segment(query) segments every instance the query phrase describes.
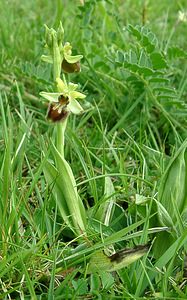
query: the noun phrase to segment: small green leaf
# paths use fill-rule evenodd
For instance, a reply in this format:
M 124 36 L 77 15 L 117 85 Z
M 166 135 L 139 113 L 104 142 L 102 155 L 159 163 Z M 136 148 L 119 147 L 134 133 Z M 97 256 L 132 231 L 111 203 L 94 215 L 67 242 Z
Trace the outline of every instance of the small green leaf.
M 101 281 L 103 289 L 107 290 L 111 289 L 114 284 L 114 277 L 112 276 L 113 275 L 107 272 L 102 272 L 100 273 Z
M 154 52 L 153 54 L 152 52 L 150 56 L 153 67 L 153 68 L 157 70 L 162 69 L 168 68 L 168 67 L 167 63 L 162 54 L 158 52 Z
M 120 64 L 122 64 L 123 63 L 125 58 L 124 59 L 124 55 L 123 51 L 119 50 L 118 50 L 116 54 L 116 62 Z
M 169 79 L 161 77 L 152 77 L 154 78 L 150 78 L 149 80 L 150 84 L 151 82 L 155 83 L 153 82 L 162 83 L 169 83 Z
M 100 279 L 98 274 L 97 273 L 93 273 L 92 275 L 91 273 L 90 282 L 90 287 L 91 285 L 90 289 L 92 293 L 93 292 L 99 290 L 100 284 Z
M 76 292 L 76 294 L 82 296 L 80 295 L 85 295 L 88 291 L 88 285 L 86 279 L 82 278 L 81 278 L 77 280 L 72 280 L 72 284 L 74 288 L 74 289 Z
M 132 34 L 139 40 L 141 40 L 141 35 L 138 29 L 135 27 L 131 25 L 128 25 L 127 28 L 128 31 Z
M 140 44 L 145 48 L 148 53 L 150 53 L 154 51 L 157 45 L 157 40 L 155 36 L 150 30 L 145 27 L 137 26 L 128 25 L 127 28 L 127 29 L 132 35 L 136 37 Z
M 171 46 L 168 50 L 167 54 L 168 54 L 169 59 L 180 58 L 187 58 L 187 52 L 180 48 L 176 46 L 172 47 Z

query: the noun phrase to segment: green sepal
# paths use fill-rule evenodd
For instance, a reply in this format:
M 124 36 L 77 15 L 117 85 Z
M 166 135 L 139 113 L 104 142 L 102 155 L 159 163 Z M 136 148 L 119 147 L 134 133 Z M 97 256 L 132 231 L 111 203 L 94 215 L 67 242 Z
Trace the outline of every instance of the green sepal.
M 48 63 L 53 64 L 53 60 L 51 55 L 42 55 L 41 58 L 41 60 Z

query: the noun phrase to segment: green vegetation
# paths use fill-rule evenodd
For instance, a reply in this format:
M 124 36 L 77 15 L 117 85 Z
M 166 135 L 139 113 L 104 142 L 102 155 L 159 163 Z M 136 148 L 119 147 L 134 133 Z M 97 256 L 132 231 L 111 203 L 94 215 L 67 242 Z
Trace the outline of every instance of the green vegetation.
M 186 299 L 187 253 L 187 107 L 186 101 L 187 89 L 186 39 L 187 23 L 187 6 L 185 0 L 175 1 L 138 1 L 102 0 L 70 1 L 17 0 L 11 1 L 0 0 L 0 23 L 1 30 L 0 49 L 0 163 L 0 299 Z M 51 93 L 63 93 L 70 81 L 78 85 L 75 98 L 87 97 L 79 101 L 85 112 L 79 115 L 71 114 L 60 122 L 54 123 L 47 120 L 48 103 L 40 96 L 51 101 Z M 55 79 L 59 77 L 58 55 L 53 57 L 54 30 L 51 45 L 46 33 L 52 32 L 44 24 L 57 30 L 62 21 L 61 43 L 70 42 L 72 46 L 72 56 L 61 49 L 61 59 L 68 58 L 73 65 L 81 60 L 81 71 L 69 74 L 61 72 L 60 76 L 63 82 Z M 67 109 L 70 101 L 58 96 L 64 106 L 60 109 Z M 52 56 L 47 58 L 41 59 L 43 54 Z M 67 60 L 62 67 L 67 70 Z M 46 40 L 50 51 L 47 53 Z

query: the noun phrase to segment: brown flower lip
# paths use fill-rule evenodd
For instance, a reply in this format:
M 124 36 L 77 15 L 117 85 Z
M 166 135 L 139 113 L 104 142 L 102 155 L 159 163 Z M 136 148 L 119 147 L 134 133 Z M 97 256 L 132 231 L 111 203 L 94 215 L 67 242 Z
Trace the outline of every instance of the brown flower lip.
M 63 58 L 62 64 L 61 66 L 63 70 L 67 73 L 76 73 L 80 72 L 81 68 L 80 63 L 79 61 L 75 63 L 70 63 L 68 62 L 64 59 Z
M 65 120 L 69 114 L 69 111 L 66 109 L 69 102 L 69 101 L 68 97 L 64 97 L 63 95 L 60 95 L 58 99 L 59 101 L 59 103 L 57 103 L 55 102 L 50 104 L 48 110 L 47 115 L 47 119 L 51 120 L 53 122 L 57 122 Z

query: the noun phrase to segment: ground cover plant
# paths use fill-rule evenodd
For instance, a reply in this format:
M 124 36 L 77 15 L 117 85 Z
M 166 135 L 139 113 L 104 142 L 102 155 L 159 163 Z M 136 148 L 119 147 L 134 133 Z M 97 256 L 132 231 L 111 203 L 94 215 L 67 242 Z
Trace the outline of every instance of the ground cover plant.
M 45 1 L 41 0 L 21 1 L 2 1 L 0 3 L 1 14 L 0 97 L 1 120 L 0 135 L 0 225 L 0 299 L 186 299 L 187 289 L 186 285 L 187 195 L 187 157 L 186 54 L 187 7 L 185 1 L 110 1 Z

